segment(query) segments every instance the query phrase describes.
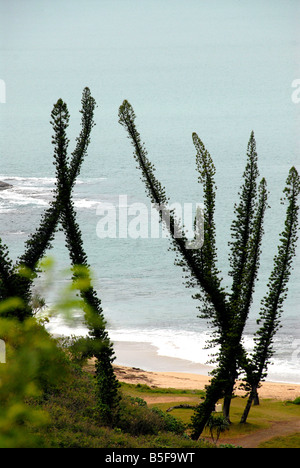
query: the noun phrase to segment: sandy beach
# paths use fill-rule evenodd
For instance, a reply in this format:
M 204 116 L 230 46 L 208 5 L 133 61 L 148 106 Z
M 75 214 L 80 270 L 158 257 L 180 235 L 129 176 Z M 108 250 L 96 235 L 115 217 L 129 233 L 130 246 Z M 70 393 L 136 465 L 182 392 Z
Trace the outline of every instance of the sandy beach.
M 204 365 L 194 363 L 180 359 L 161 356 L 155 354 L 155 348 L 147 343 L 143 343 L 115 342 L 114 347 L 116 353 L 115 370 L 117 376 L 120 381 L 135 384 L 146 384 L 150 386 L 165 388 L 190 389 L 203 389 L 208 384 L 210 379 L 209 374 L 212 368 Z M 262 383 L 259 393 L 261 398 L 284 400 L 293 400 L 300 396 L 300 385 L 291 383 L 280 383 L 267 381 Z M 235 394 L 242 395 L 245 393 L 237 389 Z
M 179 372 L 156 372 L 146 371 L 140 368 L 120 366 L 115 366 L 115 371 L 119 381 L 135 384 L 145 384 L 149 386 L 164 388 L 191 389 L 203 389 L 209 382 L 209 377 L 204 375 L 194 374 Z M 287 384 L 268 382 L 263 382 L 258 394 L 261 398 L 283 400 L 293 400 L 300 396 L 300 385 L 292 384 Z M 236 392 L 237 395 L 241 395 L 245 394 L 237 389 Z

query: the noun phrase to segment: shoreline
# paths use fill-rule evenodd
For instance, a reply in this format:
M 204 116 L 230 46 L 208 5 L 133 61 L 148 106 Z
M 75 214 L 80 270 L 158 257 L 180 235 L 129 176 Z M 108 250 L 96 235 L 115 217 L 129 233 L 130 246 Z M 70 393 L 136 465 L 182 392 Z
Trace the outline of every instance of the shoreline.
M 141 368 L 150 372 L 185 372 L 203 375 L 209 375 L 213 368 L 214 367 L 179 358 L 159 355 L 155 346 L 149 343 L 141 342 L 113 341 L 116 358 L 115 363 L 120 366 Z
M 210 380 L 209 376 L 197 374 L 193 374 L 181 372 L 160 372 L 146 371 L 140 368 L 114 365 L 116 376 L 120 382 L 123 382 L 136 385 L 139 384 L 155 388 L 173 388 L 183 390 L 204 390 L 206 385 L 208 385 Z M 268 399 L 284 401 L 289 400 L 293 401 L 300 396 L 300 384 L 290 384 L 270 382 L 262 382 L 262 385 L 258 392 L 261 399 Z M 235 394 L 238 396 L 246 395 L 244 391 L 236 389 Z
M 119 381 L 134 384 L 144 384 L 152 387 L 185 389 L 194 390 L 203 390 L 210 380 L 209 372 L 214 368 L 212 367 L 191 362 L 183 359 L 167 357 L 158 355 L 155 347 L 148 343 L 130 342 L 125 342 L 115 341 L 114 346 L 116 357 L 114 365 L 116 375 Z M 280 382 L 264 381 L 259 391 L 259 396 L 264 399 L 287 400 L 293 400 L 300 396 L 300 384 Z M 241 396 L 246 392 L 237 389 L 236 394 Z

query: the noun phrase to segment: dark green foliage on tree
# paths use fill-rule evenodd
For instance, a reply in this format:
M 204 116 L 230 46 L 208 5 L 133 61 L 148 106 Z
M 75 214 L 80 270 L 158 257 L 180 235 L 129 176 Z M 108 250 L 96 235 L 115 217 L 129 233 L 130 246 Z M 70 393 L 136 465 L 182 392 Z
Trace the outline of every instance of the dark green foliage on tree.
M 214 178 L 216 171 L 212 158 L 202 142 L 196 133 L 193 133 L 192 138 L 197 152 L 196 157 L 196 164 L 199 175 L 198 180 L 203 186 L 203 195 L 205 208 L 204 215 L 204 243 L 202 248 L 197 250 L 202 267 L 203 273 L 207 278 L 214 278 L 216 286 L 220 287 L 220 281 L 218 277 L 219 273 L 216 266 L 217 259 L 216 240 L 216 230 L 214 218 L 216 191 L 216 187 Z
M 214 324 L 216 336 L 220 337 L 215 341 L 218 342 L 223 332 L 229 328 L 229 313 L 227 297 L 221 284 L 220 273 L 217 268 L 216 230 L 214 217 L 215 209 L 216 187 L 214 178 L 216 171 L 212 158 L 197 134 L 193 133 L 192 137 L 196 150 L 196 163 L 199 183 L 203 185 L 204 212 L 203 235 L 203 246 L 193 249 L 193 254 L 201 273 L 201 276 L 206 284 L 210 286 L 205 293 L 196 293 L 193 297 L 201 302 L 199 308 L 201 317 L 209 320 Z M 211 295 L 219 295 L 219 303 L 217 308 L 212 304 Z M 196 287 L 196 285 L 191 276 L 188 285 Z M 181 263 L 177 262 L 179 265 L 184 266 L 184 258 Z
M 287 210 L 284 230 L 281 234 L 278 248 L 278 252 L 274 259 L 274 268 L 269 279 L 268 292 L 262 302 L 259 321 L 262 325 L 254 337 L 255 343 L 254 351 L 250 361 L 246 379 L 248 389 L 250 393 L 245 410 L 241 419 L 242 424 L 246 422 L 253 401 L 261 381 L 265 379 L 267 375 L 267 371 L 270 360 L 274 353 L 273 345 L 274 337 L 280 326 L 280 318 L 283 311 L 283 304 L 288 292 L 287 284 L 291 273 L 293 259 L 295 255 L 297 239 L 298 239 L 298 216 L 299 208 L 297 201 L 300 191 L 300 180 L 299 175 L 296 169 L 292 167 L 286 182 L 286 187 L 284 190 L 284 202 L 287 203 Z
M 248 160 L 244 176 L 244 183 L 242 187 L 240 205 L 235 207 L 236 218 L 232 225 L 232 229 L 234 242 L 231 243 L 232 251 L 230 258 L 231 264 L 231 274 L 233 278 L 232 292 L 230 296 L 230 307 L 231 311 L 230 328 L 226 338 L 229 357 L 228 364 L 228 382 L 231 382 L 225 395 L 223 410 L 224 416 L 229 420 L 230 405 L 239 368 L 243 368 L 246 357 L 242 344 L 242 337 L 251 307 L 260 260 L 264 216 L 267 208 L 267 192 L 265 178 L 259 185 L 258 196 L 256 189 L 256 179 L 258 175 L 256 147 L 253 131 L 248 146 Z M 232 365 L 230 370 L 230 360 Z
M 8 301 L 11 299 L 16 299 L 17 307 L 7 308 L 2 314 L 3 317 L 18 317 L 19 320 L 23 320 L 32 315 L 32 310 L 30 302 L 31 298 L 28 285 L 32 282 L 35 274 L 29 273 L 29 270 L 14 265 L 8 255 L 8 249 L 6 245 L 4 245 L 0 238 L 0 301 Z
M 14 283 L 14 279 L 13 266 L 12 261 L 9 259 L 7 246 L 2 243 L 0 238 L 0 267 L 1 271 L 0 276 L 0 299 L 1 301 L 7 298 L 13 297 L 16 295 L 16 291 Z
M 213 305 L 215 314 L 220 322 L 226 321 L 227 312 L 224 312 L 227 308 L 226 296 L 224 290 L 218 288 L 215 283 L 208 278 L 206 274 L 212 263 L 209 259 L 209 265 L 205 265 L 205 257 L 200 258 L 194 249 L 189 249 L 189 243 L 182 228 L 179 224 L 174 215 L 168 208 L 168 199 L 165 192 L 165 188 L 161 184 L 155 177 L 155 169 L 153 165 L 149 160 L 147 156 L 147 152 L 143 145 L 139 134 L 135 125 L 135 115 L 132 106 L 125 100 L 119 110 L 119 122 L 128 132 L 129 137 L 134 148 L 134 156 L 142 172 L 142 177 L 146 186 L 147 192 L 153 204 L 158 208 L 162 222 L 166 225 L 169 230 L 173 243 L 174 247 L 181 256 L 191 273 L 191 280 L 200 287 L 205 296 L 209 297 Z
M 54 238 L 56 228 L 59 220 L 61 203 L 56 195 L 50 205 L 50 207 L 44 214 L 39 227 L 34 234 L 30 237 L 26 243 L 26 251 L 20 259 L 18 263 L 26 265 L 29 269 L 34 270 L 39 260 L 43 257 L 45 253 L 51 246 L 51 242 Z M 81 111 L 82 116 L 81 123 L 81 132 L 77 139 L 77 143 L 70 162 L 69 181 L 69 185 L 70 195 L 76 180 L 79 175 L 82 163 L 87 153 L 87 149 L 90 142 L 90 136 L 94 123 L 93 117 L 96 104 L 94 99 L 91 95 L 89 88 L 84 88 L 81 102 L 82 106 Z M 54 123 L 55 116 L 59 111 L 59 106 L 64 106 L 65 110 L 61 117 L 63 119 L 61 123 L 62 128 L 57 130 L 60 134 L 53 135 L 53 144 L 57 140 L 57 144 L 61 146 L 62 151 L 67 151 L 69 141 L 63 133 L 63 127 L 67 128 L 69 120 L 68 110 L 62 100 L 59 100 L 53 109 L 51 116 L 52 118 L 51 123 Z M 58 159 L 57 148 L 54 154 L 55 161 Z M 60 143 L 57 139 L 61 138 Z
M 74 150 L 69 161 L 68 154 L 68 148 L 69 142 L 66 131 L 69 124 L 69 112 L 66 104 L 60 98 L 53 108 L 51 115 L 51 123 L 54 133 L 52 140 L 54 147 L 54 162 L 56 170 L 56 185 L 53 200 L 43 216 L 39 227 L 26 243 L 26 250 L 15 267 L 8 258 L 7 248 L 0 243 L 0 299 L 4 300 L 13 297 L 21 298 L 22 307 L 9 310 L 8 314 L 22 320 L 33 314 L 30 304 L 32 283 L 37 273 L 38 263 L 50 247 L 60 222 L 66 236 L 66 243 L 74 270 L 73 281 L 85 281 L 86 286 L 79 288 L 85 304 L 85 320 L 89 330 L 90 339 L 87 341 L 89 349 L 88 353 L 96 358 L 96 375 L 98 387 L 99 411 L 104 422 L 111 424 L 117 416 L 119 397 L 118 392 L 119 384 L 115 376 L 112 365 L 114 360 L 113 347 L 107 332 L 101 302 L 91 284 L 91 279 L 89 275 L 87 256 L 84 250 L 81 232 L 76 220 L 76 215 L 72 199 L 72 192 L 90 141 L 90 136 L 94 123 L 93 117 L 96 103 L 90 92 L 89 88 L 85 88 L 82 95 L 81 124 L 82 128 Z
M 252 132 L 249 140 L 247 154 L 247 163 L 244 175 L 244 183 L 241 189 L 239 206 L 235 205 L 235 214 L 236 218 L 232 224 L 232 235 L 233 241 L 230 242 L 231 248 L 231 256 L 230 260 L 231 268 L 230 274 L 233 278 L 232 285 L 231 303 L 233 304 L 238 301 L 242 293 L 242 288 L 241 279 L 245 274 L 247 263 L 249 256 L 249 241 L 252 231 L 256 198 L 257 178 L 259 175 L 257 164 L 257 154 L 254 133 Z
M 149 197 L 160 211 L 162 223 L 169 218 L 171 223 L 165 223 L 170 232 L 174 248 L 181 259 L 175 263 L 182 266 L 188 274 L 188 286 L 198 287 L 200 291 L 192 296 L 202 302 L 199 307 L 202 317 L 210 321 L 215 329 L 213 344 L 219 347 L 216 359 L 217 367 L 212 373 L 211 384 L 207 387 L 205 401 L 197 407 L 192 419 L 193 429 L 193 438 L 198 438 L 208 422 L 218 400 L 224 398 L 223 416 L 229 421 L 229 411 L 236 381 L 242 370 L 246 372 L 250 379 L 257 363 L 251 365 L 242 342 L 243 334 L 252 303 L 260 260 L 264 218 L 267 207 L 267 185 L 264 178 L 258 185 L 257 179 L 259 175 L 257 160 L 256 144 L 253 132 L 251 133 L 247 149 L 247 162 L 243 177 L 244 181 L 241 189 L 239 202 L 234 209 L 235 218 L 232 224 L 232 235 L 230 261 L 230 275 L 232 279 L 231 293 L 227 293 L 221 284 L 220 273 L 217 268 L 217 252 L 215 238 L 215 223 L 214 219 L 216 188 L 214 180 L 215 168 L 211 157 L 197 134 L 193 133 L 193 140 L 196 150 L 196 163 L 200 182 L 203 186 L 204 212 L 204 244 L 199 248 L 189 249 L 182 227 L 173 214 L 168 212 L 166 191 L 155 177 L 155 168 L 148 158 L 146 150 L 135 125 L 136 117 L 131 105 L 125 100 L 119 110 L 119 122 L 125 129 L 134 148 L 134 156 L 138 163 Z M 287 284 L 276 282 L 281 297 Z M 286 245 L 292 262 L 294 251 L 291 243 Z M 273 305 L 276 311 L 282 302 L 278 301 Z M 271 299 L 267 299 L 265 303 L 267 307 Z M 164 212 L 169 215 L 164 218 Z M 175 234 L 181 232 L 181 237 Z M 268 342 L 267 349 L 270 350 Z
M 119 384 L 115 376 L 112 365 L 114 358 L 113 348 L 106 330 L 106 325 L 100 300 L 91 284 L 91 280 L 88 274 L 89 268 L 87 257 L 83 245 L 82 235 L 78 224 L 76 220 L 76 214 L 73 202 L 70 196 L 72 184 L 71 174 L 78 173 L 74 169 L 74 165 L 69 167 L 67 159 L 66 145 L 68 141 L 66 137 L 65 131 L 67 127 L 68 115 L 64 102 L 58 101 L 52 114 L 52 123 L 55 133 L 55 137 L 53 141 L 55 145 L 55 161 L 57 176 L 57 197 L 61 205 L 60 212 L 60 221 L 66 237 L 66 245 L 69 251 L 70 257 L 72 264 L 75 268 L 73 278 L 75 282 L 81 279 L 88 281 L 86 287 L 81 290 L 81 295 L 87 306 L 85 317 L 86 323 L 89 329 L 89 334 L 92 339 L 90 342 L 92 346 L 91 350 L 92 354 L 96 359 L 96 377 L 98 385 L 99 409 L 102 419 L 105 423 L 112 424 L 117 418 L 117 411 L 119 399 Z M 85 272 L 77 267 L 85 267 Z M 100 342 L 100 346 L 96 345 Z
M 1 299 L 6 299 L 12 297 L 21 297 L 24 306 L 19 310 L 14 310 L 12 314 L 22 320 L 27 317 L 32 315 L 32 310 L 30 305 L 31 295 L 30 291 L 38 263 L 51 246 L 58 225 L 61 207 L 61 203 L 57 196 L 57 189 L 54 194 L 54 198 L 49 207 L 42 217 L 39 228 L 30 236 L 25 245 L 25 252 L 18 260 L 17 265 L 13 266 L 12 262 L 8 257 L 8 248 L 0 242 L 0 289 Z M 90 139 L 90 134 L 94 125 L 93 116 L 96 103 L 90 92 L 89 88 L 84 88 L 81 102 L 82 106 L 81 111 L 82 115 L 80 136 L 77 139 L 77 143 L 70 162 L 70 176 L 69 180 L 70 194 L 80 171 L 81 165 L 86 154 Z M 60 99 L 53 109 L 51 116 L 53 120 L 59 111 L 60 106 L 64 106 L 64 116 L 61 112 L 62 123 L 53 137 L 53 141 L 62 151 L 66 152 L 69 142 L 63 132 L 63 128 L 67 129 L 69 118 L 68 111 L 66 105 Z M 19 275 L 20 269 L 31 273 L 28 275 Z M 57 148 L 53 157 L 57 158 Z

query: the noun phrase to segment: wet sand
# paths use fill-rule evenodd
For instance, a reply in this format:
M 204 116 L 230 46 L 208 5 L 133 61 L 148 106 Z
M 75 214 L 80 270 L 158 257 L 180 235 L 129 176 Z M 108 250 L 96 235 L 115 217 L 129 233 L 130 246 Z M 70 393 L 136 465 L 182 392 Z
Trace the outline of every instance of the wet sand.
M 165 388 L 190 389 L 203 389 L 210 381 L 209 373 L 212 369 L 212 367 L 207 366 L 180 359 L 161 356 L 157 355 L 156 348 L 147 343 L 127 342 L 115 342 L 114 347 L 116 355 L 115 368 L 116 374 L 119 380 L 125 382 L 135 384 L 146 384 L 150 386 Z M 300 385 L 291 383 L 280 383 L 267 381 L 262 383 L 259 393 L 260 398 L 266 398 L 282 400 L 293 400 L 300 396 Z M 244 392 L 237 389 L 235 394 L 243 396 Z

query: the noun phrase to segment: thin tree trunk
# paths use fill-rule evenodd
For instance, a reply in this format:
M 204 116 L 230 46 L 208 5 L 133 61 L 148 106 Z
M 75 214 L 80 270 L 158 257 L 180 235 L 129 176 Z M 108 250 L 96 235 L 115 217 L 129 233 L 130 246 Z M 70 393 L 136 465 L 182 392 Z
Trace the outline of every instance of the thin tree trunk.
M 256 406 L 259 406 L 260 404 L 259 396 L 258 393 L 257 388 L 256 390 L 253 403 L 255 407 Z
M 231 400 L 232 400 L 231 396 L 225 396 L 223 406 L 223 415 L 226 420 L 230 423 L 231 423 L 230 418 L 230 412 Z
M 202 432 L 203 432 L 208 421 L 211 415 L 215 408 L 215 406 L 220 397 L 216 396 L 213 398 L 207 399 L 205 402 L 200 405 L 201 409 L 201 418 L 197 425 L 196 430 L 194 426 L 194 431 L 192 435 L 192 439 L 197 440 L 201 437 Z
M 226 396 L 232 395 L 233 388 L 234 384 L 232 380 L 228 381 L 227 375 L 233 375 L 230 369 L 220 369 L 218 374 L 212 379 L 210 384 L 206 390 L 206 398 L 204 402 L 199 405 L 192 417 L 193 431 L 192 438 L 195 440 L 199 439 L 210 417 L 212 412 L 215 411 L 215 407 L 218 401 Z
M 253 402 L 255 399 L 257 395 L 258 398 L 257 388 L 258 387 L 254 386 L 251 391 L 249 397 L 243 414 L 240 421 L 241 424 L 245 424 L 247 421 L 248 416 Z

